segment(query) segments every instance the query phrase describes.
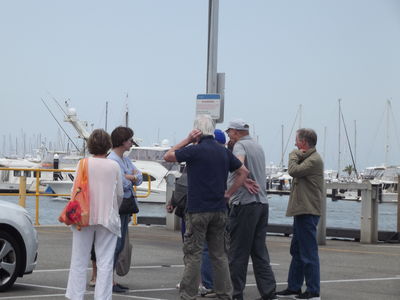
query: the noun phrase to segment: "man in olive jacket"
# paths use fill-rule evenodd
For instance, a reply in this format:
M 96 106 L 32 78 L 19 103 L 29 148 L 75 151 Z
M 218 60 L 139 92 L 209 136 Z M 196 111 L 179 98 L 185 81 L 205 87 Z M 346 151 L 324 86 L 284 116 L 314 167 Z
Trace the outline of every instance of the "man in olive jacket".
M 317 227 L 321 211 L 321 203 L 323 195 L 324 182 L 323 171 L 324 169 L 322 160 L 315 148 L 317 141 L 317 136 L 314 130 L 310 129 L 298 129 L 296 137 L 296 145 L 298 149 L 291 152 L 289 156 L 288 171 L 293 178 L 288 206 L 286 216 L 294 216 L 293 231 L 290 252 L 292 256 L 288 277 L 288 285 L 287 289 L 277 293 L 277 297 L 296 297 L 296 299 L 307 299 L 320 300 L 320 271 L 317 240 Z M 303 294 L 301 289 L 304 279 L 306 283 L 306 290 Z

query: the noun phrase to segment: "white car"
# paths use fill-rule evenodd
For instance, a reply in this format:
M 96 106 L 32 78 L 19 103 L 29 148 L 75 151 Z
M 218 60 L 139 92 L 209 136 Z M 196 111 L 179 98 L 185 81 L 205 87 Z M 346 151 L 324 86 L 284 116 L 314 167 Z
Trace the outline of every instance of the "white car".
M 15 204 L 6 201 L 0 200 L 0 292 L 9 289 L 14 283 L 17 277 L 21 277 L 25 274 L 32 273 L 36 265 L 38 249 L 38 242 L 37 233 L 33 226 L 33 224 L 27 211 L 23 208 Z

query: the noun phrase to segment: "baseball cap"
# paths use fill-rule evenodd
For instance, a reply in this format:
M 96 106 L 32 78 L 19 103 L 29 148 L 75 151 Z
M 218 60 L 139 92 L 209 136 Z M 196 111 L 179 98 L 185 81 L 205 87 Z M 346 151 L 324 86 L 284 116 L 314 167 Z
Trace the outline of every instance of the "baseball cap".
M 249 125 L 244 120 L 240 119 L 236 119 L 229 122 L 228 127 L 226 131 L 230 129 L 241 130 L 249 131 Z
M 221 130 L 219 129 L 215 129 L 214 133 L 215 139 L 218 142 L 222 144 L 225 144 L 226 142 L 226 138 L 225 133 Z

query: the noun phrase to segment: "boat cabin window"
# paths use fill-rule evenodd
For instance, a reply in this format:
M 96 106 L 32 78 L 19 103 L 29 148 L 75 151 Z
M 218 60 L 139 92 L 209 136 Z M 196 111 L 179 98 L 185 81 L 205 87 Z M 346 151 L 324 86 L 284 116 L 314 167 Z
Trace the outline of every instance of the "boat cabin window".
M 16 177 L 20 177 L 21 175 L 21 171 L 19 170 L 14 170 L 14 176 Z

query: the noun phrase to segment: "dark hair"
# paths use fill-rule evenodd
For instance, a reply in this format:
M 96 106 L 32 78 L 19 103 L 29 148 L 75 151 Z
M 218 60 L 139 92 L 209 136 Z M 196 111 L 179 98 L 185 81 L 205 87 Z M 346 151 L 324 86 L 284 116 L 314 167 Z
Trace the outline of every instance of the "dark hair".
M 305 140 L 307 143 L 309 147 L 315 147 L 317 143 L 317 136 L 316 132 L 312 129 L 306 128 L 302 128 L 296 131 L 299 139 L 301 140 Z
M 112 145 L 111 142 L 111 138 L 109 134 L 105 131 L 102 129 L 95 129 L 91 134 L 87 142 L 87 146 L 90 153 L 94 155 L 100 155 L 107 154 L 108 150 L 110 149 Z
M 121 146 L 124 142 L 129 140 L 129 139 L 133 137 L 134 133 L 132 129 L 128 127 L 119 126 L 113 130 L 111 134 L 112 146 L 114 148 Z

